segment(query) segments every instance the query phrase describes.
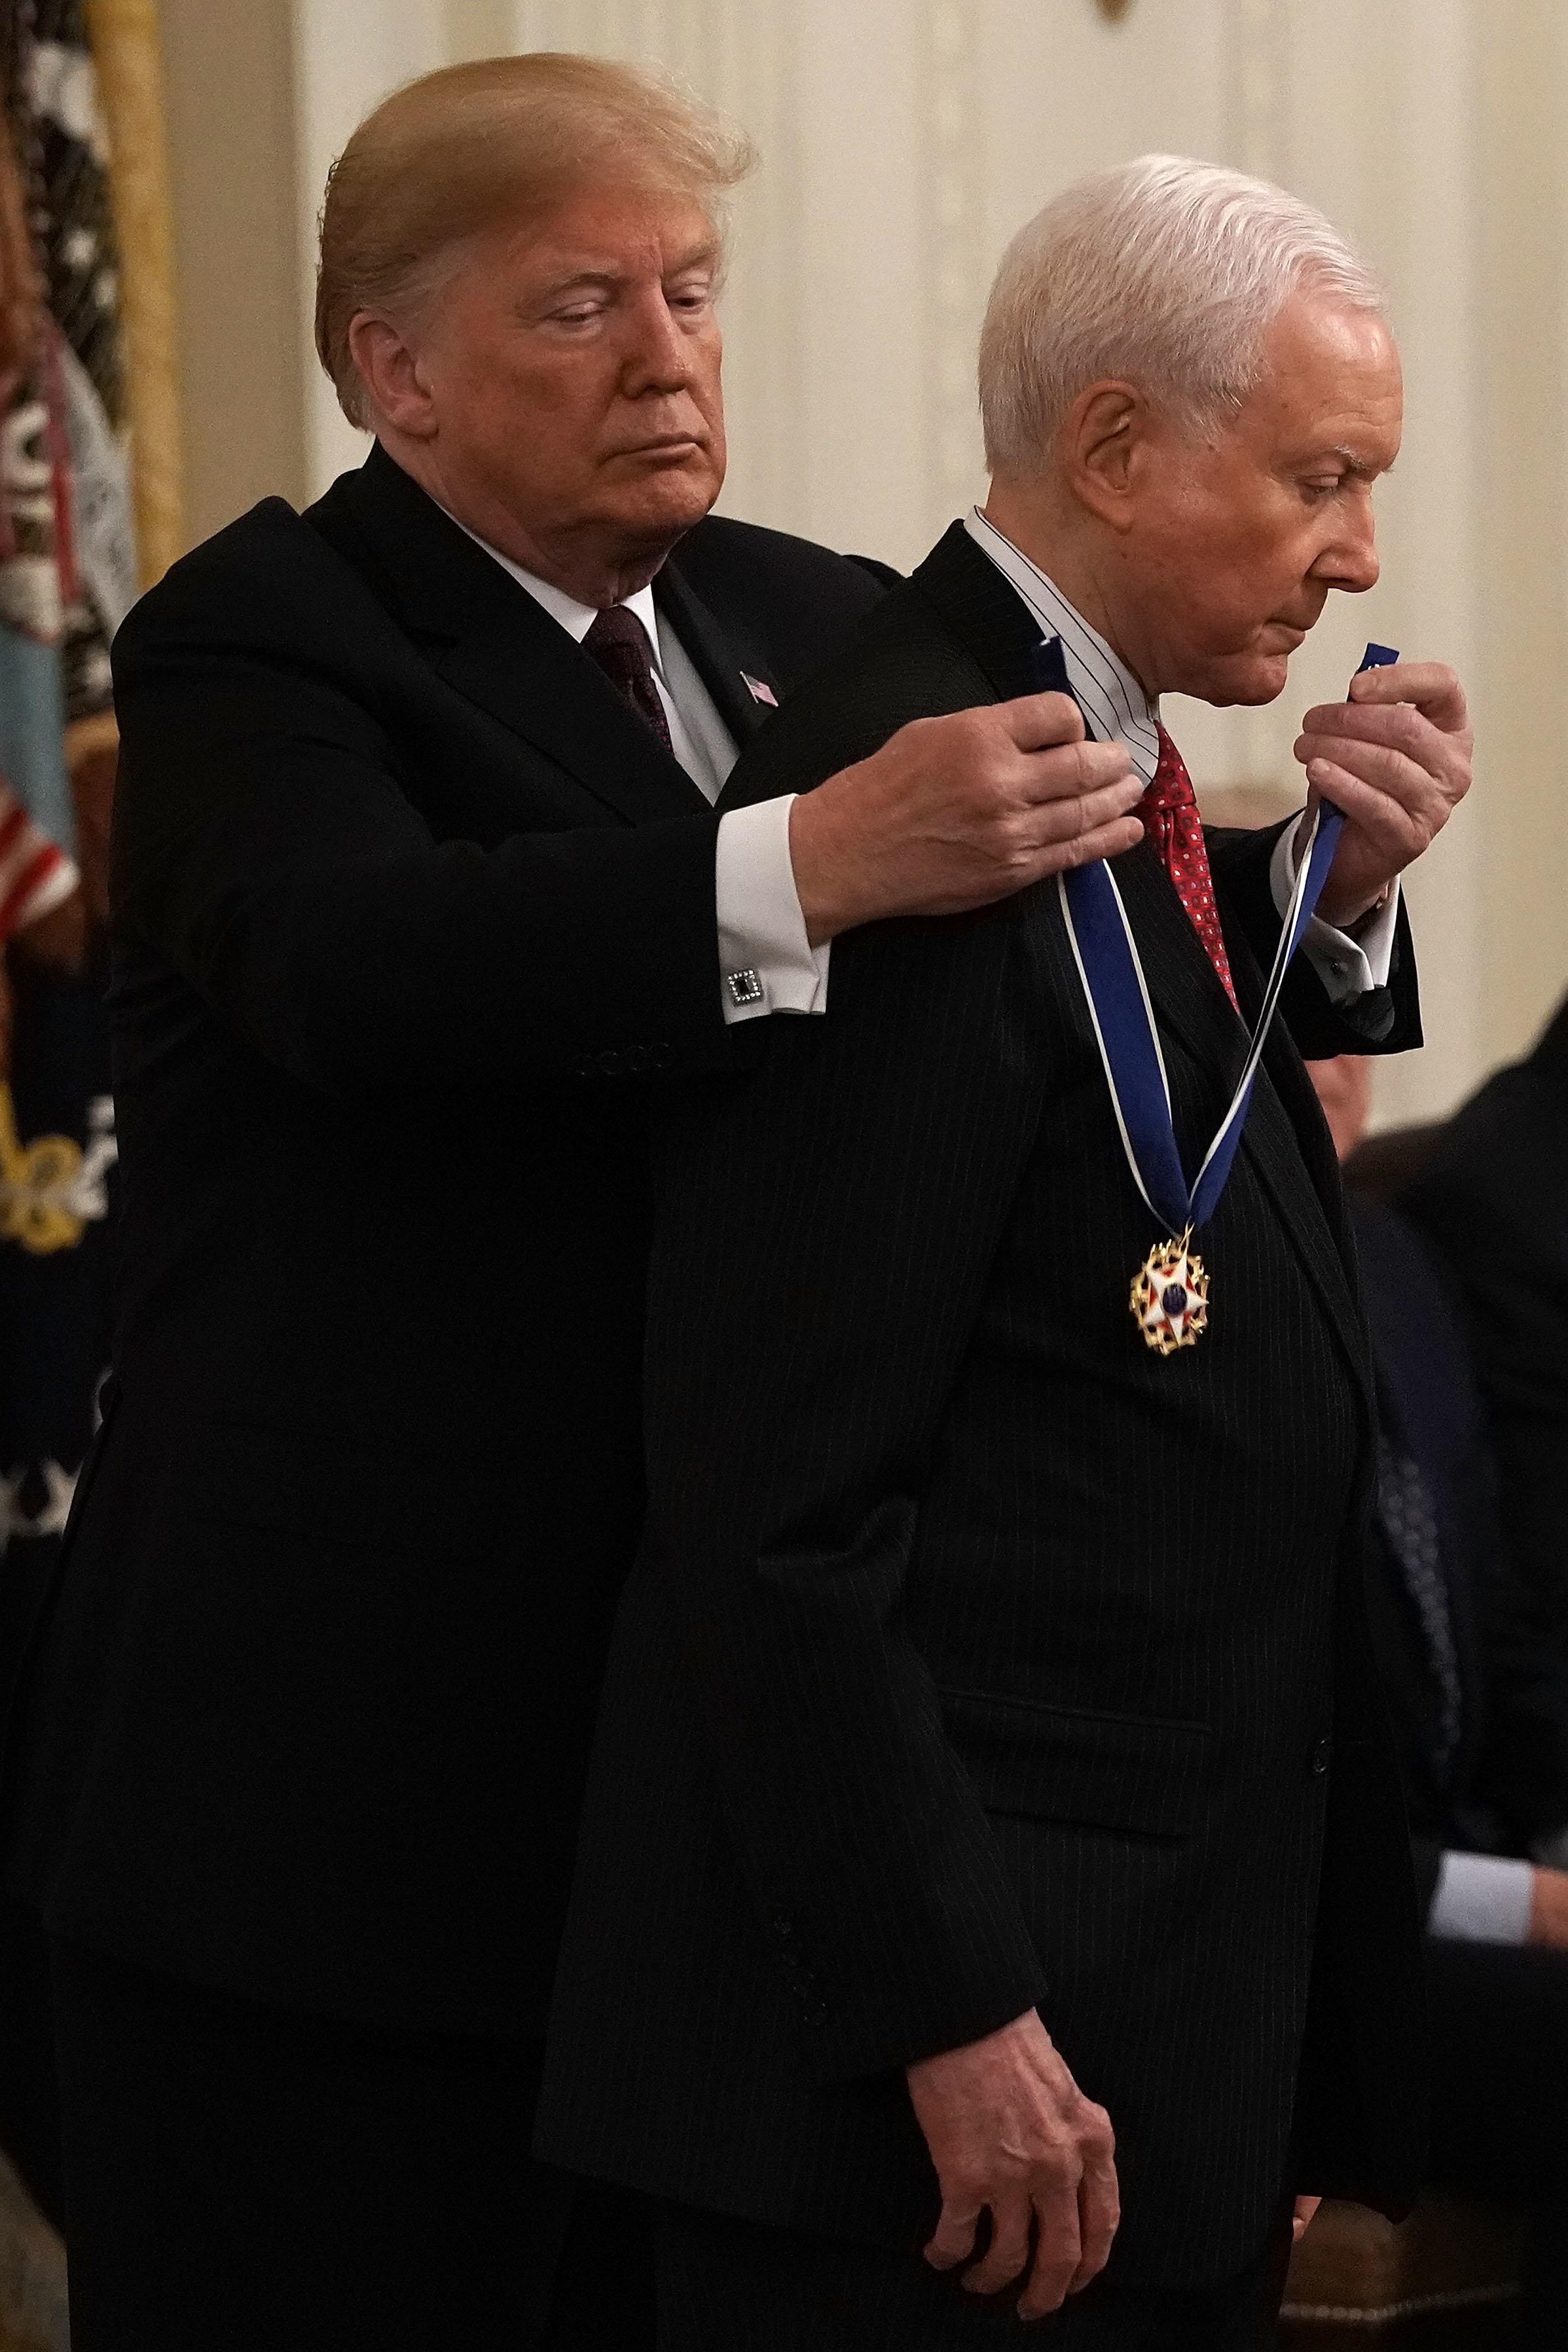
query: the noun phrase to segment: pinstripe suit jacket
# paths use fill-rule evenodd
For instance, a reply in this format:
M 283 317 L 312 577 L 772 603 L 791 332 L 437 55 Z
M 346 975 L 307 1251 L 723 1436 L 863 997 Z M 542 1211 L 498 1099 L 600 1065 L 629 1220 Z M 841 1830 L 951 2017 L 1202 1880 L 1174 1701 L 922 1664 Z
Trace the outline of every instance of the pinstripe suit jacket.
M 757 1075 L 688 1104 L 664 1136 L 648 1370 L 652 1517 L 613 1649 L 557 2000 L 538 2144 L 556 2161 L 716 2209 L 915 2248 L 938 2201 L 900 2069 L 1037 2006 L 1080 2082 L 1116 2126 L 1124 2217 L 1113 2265 L 1125 2281 L 1174 2284 L 1225 2275 L 1257 2252 L 1296 2145 L 1299 2184 L 1398 2207 L 1420 2166 L 1417 1934 L 1402 1809 L 1366 1640 L 1360 1577 L 1373 1417 L 1363 1333 L 1332 1154 L 1291 1039 L 1272 1046 L 1232 1180 L 1203 1243 L 1214 1286 L 1209 1336 L 1164 1361 L 1145 1349 L 1127 1309 L 1130 1276 L 1158 1235 L 1126 1172 L 1053 885 L 964 919 L 877 926 L 835 947 L 830 1017 L 783 1024 Z M 958 530 L 869 620 L 737 772 L 747 794 L 842 766 L 913 717 L 1026 691 L 1038 633 L 1009 587 Z M 1217 1122 L 1244 1039 L 1163 869 L 1141 848 L 1118 871 L 1157 1012 L 1186 1164 Z M 1270 836 L 1213 843 L 1231 955 L 1245 1000 L 1278 925 L 1265 883 Z M 1325 998 L 1298 986 L 1293 1018 L 1312 1051 L 1349 1042 Z M 1414 1034 L 1413 969 L 1405 941 L 1390 1043 Z

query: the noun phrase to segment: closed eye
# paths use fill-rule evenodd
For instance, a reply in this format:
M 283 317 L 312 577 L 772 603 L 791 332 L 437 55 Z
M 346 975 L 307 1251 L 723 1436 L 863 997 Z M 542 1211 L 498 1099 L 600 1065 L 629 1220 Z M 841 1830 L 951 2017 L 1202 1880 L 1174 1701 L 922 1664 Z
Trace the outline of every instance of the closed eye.
M 691 317 L 700 316 L 711 308 L 715 292 L 713 278 L 706 272 L 699 276 L 676 281 L 666 288 L 665 300 L 672 313 Z

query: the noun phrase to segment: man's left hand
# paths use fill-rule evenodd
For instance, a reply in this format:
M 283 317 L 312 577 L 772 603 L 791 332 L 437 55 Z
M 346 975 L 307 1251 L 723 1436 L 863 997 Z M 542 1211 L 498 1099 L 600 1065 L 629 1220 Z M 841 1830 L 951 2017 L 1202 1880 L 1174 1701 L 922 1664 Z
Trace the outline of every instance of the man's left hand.
M 1531 1873 L 1531 1897 L 1528 1936 L 1529 1942 L 1568 1951 L 1568 1872 L 1554 1868 L 1536 1867 Z
M 1326 922 L 1343 929 L 1376 904 L 1397 876 L 1427 849 L 1470 786 L 1473 740 L 1463 694 L 1455 672 L 1444 665 L 1408 662 L 1364 671 L 1354 677 L 1348 701 L 1310 709 L 1293 751 L 1305 768 L 1314 801 L 1321 794 L 1343 812 L 1346 821 L 1317 911 Z

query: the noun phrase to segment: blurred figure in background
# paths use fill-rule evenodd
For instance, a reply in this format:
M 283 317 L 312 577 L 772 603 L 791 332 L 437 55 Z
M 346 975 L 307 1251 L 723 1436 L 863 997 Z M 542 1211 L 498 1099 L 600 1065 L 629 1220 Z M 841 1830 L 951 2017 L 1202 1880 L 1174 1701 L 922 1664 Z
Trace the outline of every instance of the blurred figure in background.
M 1432 2017 L 1433 2182 L 1539 2208 L 1525 2345 L 1561 2346 L 1568 2279 L 1568 1673 L 1517 1570 L 1498 1507 L 1495 1465 L 1473 1361 L 1451 1296 L 1409 1223 L 1391 1208 L 1356 1196 L 1353 1166 L 1349 1204 L 1373 1344 L 1381 1424 L 1379 1489 L 1369 1561 L 1369 1616 L 1400 1753 L 1427 1928 L 1427 1977 Z M 1362 1055 L 1309 1064 L 1342 1163 L 1351 1157 L 1367 1125 L 1370 1066 Z
M 1562 1500 L 1563 1469 L 1568 1458 L 1568 1355 L 1563 1347 L 1563 1320 L 1568 1281 L 1568 1008 L 1565 1001 L 1528 1059 L 1497 1073 L 1454 1118 L 1400 1203 L 1434 1245 L 1465 1309 L 1500 1475 L 1502 1513 L 1513 1558 L 1544 1615 L 1559 1654 L 1568 1659 L 1568 1542 Z

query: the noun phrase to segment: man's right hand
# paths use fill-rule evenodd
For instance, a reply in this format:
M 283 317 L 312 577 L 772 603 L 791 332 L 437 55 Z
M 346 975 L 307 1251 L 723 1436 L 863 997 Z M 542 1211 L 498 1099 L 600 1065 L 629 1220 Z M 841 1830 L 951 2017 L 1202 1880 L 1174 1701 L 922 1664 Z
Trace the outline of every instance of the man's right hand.
M 1568 1950 L 1568 1872 L 1539 1865 L 1532 1870 L 1529 1942 Z
M 1141 838 L 1141 826 L 1129 814 L 1143 792 L 1123 744 L 1085 741 L 1082 716 L 1069 696 L 1047 693 L 907 723 L 877 752 L 797 799 L 790 812 L 790 853 L 807 933 L 813 946 L 865 923 L 895 916 L 951 914 L 995 901 L 1060 870 L 1126 851 Z
M 949 2271 L 971 2254 L 981 2212 L 991 2211 L 991 2240 L 985 2256 L 965 2273 L 963 2284 L 974 2293 L 997 2293 L 1030 2269 L 1018 2313 L 1025 2321 L 1046 2315 L 1101 2271 L 1107 2261 L 1120 2213 L 1113 2134 L 1108 2115 L 1082 2095 L 1035 2011 L 977 2042 L 918 2063 L 906 2069 L 912 2102 L 936 2169 L 943 2200 L 941 2216 L 925 2256 L 937 2270 Z M 1032 2265 L 1030 2261 L 1031 2225 L 1037 2233 Z

